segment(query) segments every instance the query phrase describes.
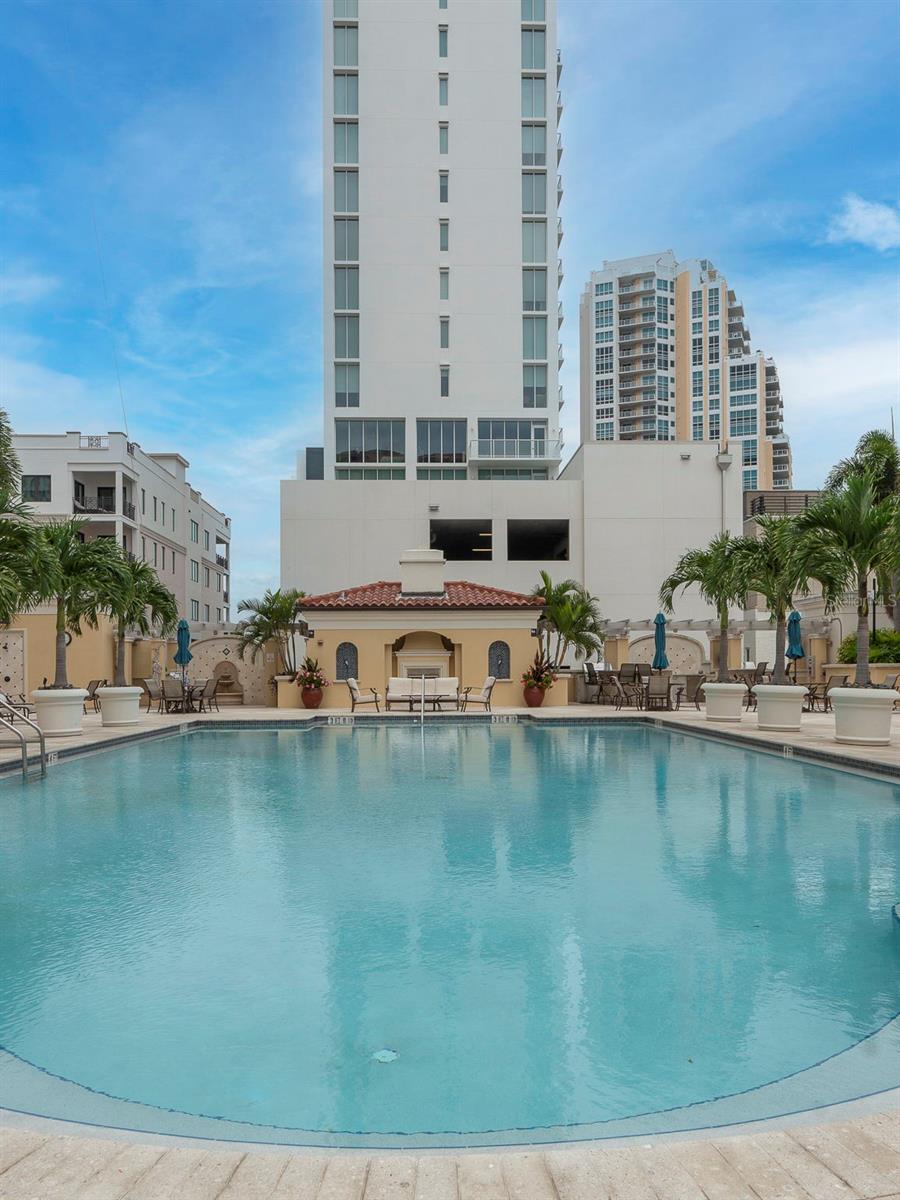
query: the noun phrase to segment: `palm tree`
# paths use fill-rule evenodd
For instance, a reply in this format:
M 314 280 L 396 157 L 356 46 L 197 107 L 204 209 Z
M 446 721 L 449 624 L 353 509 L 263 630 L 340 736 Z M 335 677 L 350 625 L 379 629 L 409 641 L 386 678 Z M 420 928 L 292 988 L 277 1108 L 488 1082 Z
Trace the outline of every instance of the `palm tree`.
M 159 580 L 155 571 L 147 563 L 123 557 L 122 572 L 108 578 L 109 590 L 102 598 L 104 607 L 116 622 L 116 652 L 114 686 L 123 687 L 127 685 L 125 673 L 125 640 L 127 628 L 135 628 L 145 637 L 155 634 L 166 636 L 174 630 L 178 620 L 178 610 L 176 598 Z
M 747 590 L 759 593 L 764 597 L 776 627 L 775 663 L 772 681 L 776 684 L 784 684 L 787 680 L 785 668 L 785 650 L 787 617 L 793 606 L 794 594 L 808 591 L 808 571 L 803 553 L 802 538 L 796 527 L 795 518 L 763 515 L 755 519 L 759 537 L 743 537 L 736 540 L 736 551 L 740 564 L 742 580 Z
M 261 599 L 251 599 L 239 601 L 238 612 L 249 613 L 249 617 L 238 622 L 235 631 L 240 638 L 238 652 L 241 659 L 249 652 L 251 662 L 255 662 L 258 655 L 268 643 L 274 641 L 278 648 L 280 663 L 280 673 L 295 675 L 298 666 L 293 639 L 294 629 L 301 601 L 307 594 L 297 588 L 267 590 Z
M 825 487 L 827 491 L 837 491 L 844 487 L 852 476 L 867 472 L 873 476 L 877 500 L 881 500 L 893 495 L 900 496 L 900 449 L 893 434 L 883 430 L 871 430 L 860 438 L 852 455 L 836 464 L 829 474 Z M 880 579 L 881 591 L 890 598 L 886 606 L 890 610 L 895 631 L 900 632 L 900 572 L 896 571 Z
M 601 650 L 603 641 L 600 631 L 601 616 L 597 599 L 575 580 L 569 578 L 555 585 L 546 570 L 540 572 L 541 583 L 531 592 L 533 597 L 542 601 L 543 612 L 539 630 L 541 652 L 547 661 L 559 665 L 565 658 L 569 650 L 574 648 L 577 659 Z M 555 646 L 551 645 L 555 636 Z
M 868 580 L 872 574 L 882 576 L 900 571 L 900 497 L 890 494 L 879 500 L 877 480 L 870 473 L 849 473 L 841 490 L 825 492 L 818 502 L 797 516 L 797 530 L 806 536 L 804 551 L 808 573 L 822 584 L 826 607 L 833 608 L 842 592 L 855 589 L 857 597 L 857 648 L 856 685 L 868 686 L 870 679 L 869 669 Z
M 82 621 L 93 628 L 97 627 L 100 616 L 107 606 L 105 600 L 124 584 L 124 559 L 114 539 L 97 538 L 90 541 L 83 540 L 83 531 L 87 522 L 77 517 L 40 524 L 36 531 L 42 548 L 48 576 L 33 588 L 39 600 L 53 602 L 56 608 L 56 625 L 55 688 L 68 688 L 66 652 L 66 633 L 80 634 Z
M 678 561 L 674 569 L 661 585 L 659 596 L 660 603 L 666 612 L 672 613 L 674 596 L 678 590 L 691 586 L 697 586 L 703 599 L 715 608 L 719 624 L 719 649 L 718 682 L 728 682 L 728 667 L 727 663 L 729 608 L 742 603 L 748 589 L 743 574 L 743 561 L 738 552 L 738 540 L 724 531 L 712 539 L 707 548 L 686 551 Z
M 12 431 L 6 412 L 0 408 L 0 627 L 9 626 L 17 613 L 32 607 L 49 582 L 49 565 L 28 505 L 20 499 L 20 464 L 12 444 Z

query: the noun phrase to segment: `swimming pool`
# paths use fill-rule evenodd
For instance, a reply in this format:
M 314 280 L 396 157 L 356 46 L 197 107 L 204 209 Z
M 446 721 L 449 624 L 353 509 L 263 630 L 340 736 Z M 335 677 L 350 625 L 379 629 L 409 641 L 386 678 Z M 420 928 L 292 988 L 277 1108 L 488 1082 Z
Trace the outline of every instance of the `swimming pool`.
M 636 723 L 544 727 L 447 722 L 280 731 L 207 731 L 151 741 L 58 764 L 43 783 L 0 785 L 0 1107 L 77 1121 L 188 1135 L 318 1144 L 424 1146 L 566 1140 L 722 1124 L 834 1102 L 900 1085 L 900 940 L 890 910 L 900 897 L 900 786 Z

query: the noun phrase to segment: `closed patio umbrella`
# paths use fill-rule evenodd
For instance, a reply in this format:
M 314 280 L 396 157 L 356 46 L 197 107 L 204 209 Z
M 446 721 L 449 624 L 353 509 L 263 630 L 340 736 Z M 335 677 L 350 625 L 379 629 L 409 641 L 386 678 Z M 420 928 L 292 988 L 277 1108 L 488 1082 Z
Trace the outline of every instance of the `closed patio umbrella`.
M 800 630 L 801 620 L 801 614 L 795 610 L 790 613 L 787 624 L 787 647 L 785 653 L 788 659 L 794 661 L 794 677 L 796 682 L 796 661 L 805 657 L 805 653 L 802 643 Z
M 652 669 L 660 671 L 666 670 L 669 666 L 669 661 L 666 654 L 666 618 L 660 611 L 654 619 L 655 631 L 654 636 L 655 652 L 652 664 Z
M 182 618 L 178 623 L 176 635 L 177 645 L 177 650 L 173 661 L 182 668 L 182 682 L 186 687 L 186 669 L 193 656 L 190 650 L 190 629 L 187 620 Z

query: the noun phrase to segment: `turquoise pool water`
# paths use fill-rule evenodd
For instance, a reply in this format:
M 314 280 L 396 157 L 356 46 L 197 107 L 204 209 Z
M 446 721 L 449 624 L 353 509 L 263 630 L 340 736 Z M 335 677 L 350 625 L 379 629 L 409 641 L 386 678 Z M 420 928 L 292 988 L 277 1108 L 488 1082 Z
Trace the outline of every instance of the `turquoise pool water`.
M 554 728 L 459 723 L 276 731 L 202 731 L 59 764 L 42 784 L 3 783 L 0 800 L 0 1107 L 136 1128 L 284 1140 L 425 1145 L 585 1136 L 644 1117 L 639 1128 L 670 1128 L 668 1114 L 794 1077 L 802 1102 L 825 1103 L 900 1083 L 899 1057 L 844 1071 L 804 1092 L 805 1072 L 882 1029 L 900 1010 L 900 943 L 890 908 L 900 897 L 900 787 L 643 726 Z M 729 1108 L 742 1120 L 753 1107 L 739 1096 Z

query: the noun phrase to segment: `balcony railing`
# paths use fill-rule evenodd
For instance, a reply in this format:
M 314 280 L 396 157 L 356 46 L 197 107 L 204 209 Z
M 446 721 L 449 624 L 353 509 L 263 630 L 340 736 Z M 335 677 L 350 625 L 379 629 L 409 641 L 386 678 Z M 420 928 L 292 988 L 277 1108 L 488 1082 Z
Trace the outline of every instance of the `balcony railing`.
M 469 443 L 469 460 L 474 461 L 500 461 L 504 460 L 552 462 L 559 461 L 561 456 L 561 442 L 557 440 L 539 439 L 476 439 Z
M 228 560 L 226 556 L 221 555 L 217 553 L 215 557 L 216 563 L 220 566 L 224 567 L 228 567 Z
M 109 448 L 109 439 L 108 435 L 80 435 L 79 440 L 79 446 L 82 449 L 97 450 L 104 450 Z
M 73 513 L 77 515 L 108 515 L 112 516 L 121 515 L 131 520 L 135 519 L 135 506 L 127 502 L 122 502 L 121 511 L 117 510 L 114 499 L 94 496 L 86 496 L 81 499 L 73 498 Z
M 749 507 L 749 515 L 753 516 L 765 514 L 784 515 L 791 515 L 799 513 L 813 505 L 820 497 L 821 493 L 817 492 L 808 493 L 794 491 L 774 497 L 767 493 L 761 493 L 752 497 Z

